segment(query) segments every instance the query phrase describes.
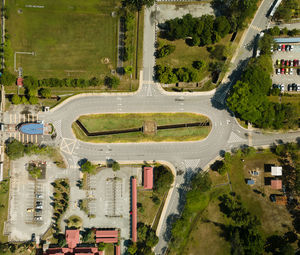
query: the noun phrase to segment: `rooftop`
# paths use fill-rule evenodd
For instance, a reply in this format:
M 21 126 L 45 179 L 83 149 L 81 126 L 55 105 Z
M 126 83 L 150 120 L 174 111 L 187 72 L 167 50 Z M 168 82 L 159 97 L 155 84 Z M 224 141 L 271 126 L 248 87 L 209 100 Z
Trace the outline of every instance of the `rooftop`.
M 271 188 L 274 189 L 282 189 L 282 181 L 280 180 L 271 180 Z
M 153 168 L 151 167 L 144 167 L 144 189 L 152 189 L 153 187 Z
M 282 174 L 282 167 L 280 166 L 272 166 L 271 169 L 271 175 L 276 176 L 281 176 Z

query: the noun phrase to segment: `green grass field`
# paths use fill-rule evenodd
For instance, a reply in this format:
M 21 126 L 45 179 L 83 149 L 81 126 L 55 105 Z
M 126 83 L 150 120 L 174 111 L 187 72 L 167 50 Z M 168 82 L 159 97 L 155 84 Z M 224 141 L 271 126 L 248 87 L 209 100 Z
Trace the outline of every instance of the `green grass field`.
M 299 117 L 300 117 L 300 95 L 296 94 L 292 94 L 290 95 L 283 95 L 281 98 L 281 102 L 284 103 L 290 103 L 294 106 Z M 269 96 L 270 101 L 275 102 L 280 102 L 280 97 L 278 96 Z
M 101 114 L 81 116 L 79 119 L 89 132 L 103 131 L 133 128 L 142 127 L 145 120 L 155 120 L 157 125 L 178 124 L 183 123 L 208 121 L 208 118 L 202 115 L 190 113 L 146 113 L 144 114 Z M 181 128 L 162 130 L 158 130 L 155 135 L 147 135 L 141 132 L 137 132 L 120 134 L 109 135 L 94 137 L 87 137 L 77 124 L 73 123 L 72 127 L 74 133 L 77 138 L 84 141 L 97 143 L 106 142 L 110 143 L 117 142 L 144 142 L 153 141 L 157 142 L 166 141 L 192 141 L 204 139 L 209 133 L 212 127 L 195 127 Z
M 72 77 L 86 78 L 95 76 L 100 78 L 109 73 L 111 69 L 115 69 L 117 57 L 117 31 L 118 17 L 112 17 L 111 13 L 118 10 L 116 7 L 120 4 L 120 0 L 78 0 L 74 1 L 70 0 L 62 0 L 58 2 L 50 0 L 33 0 L 29 2 L 25 0 L 11 0 L 6 3 L 9 10 L 9 17 L 6 23 L 6 27 L 10 36 L 11 43 L 13 51 L 31 52 L 35 52 L 35 56 L 29 55 L 21 55 L 17 54 L 17 67 L 22 66 L 24 71 L 24 75 L 32 75 L 38 78 L 57 77 L 57 78 Z M 8 62 L 9 70 L 13 72 L 13 57 Z M 36 8 L 28 7 L 28 5 L 44 6 L 44 8 Z M 110 62 L 106 64 L 103 62 L 104 58 L 108 58 Z
M 191 113 L 145 113 L 141 114 L 135 113 L 131 113 L 127 114 L 100 114 L 88 115 L 80 116 L 79 119 L 89 132 L 105 131 L 122 129 L 142 127 L 145 120 L 152 120 L 156 121 L 157 125 L 177 124 L 182 123 L 199 122 L 208 120 L 208 118 L 202 115 L 195 114 Z

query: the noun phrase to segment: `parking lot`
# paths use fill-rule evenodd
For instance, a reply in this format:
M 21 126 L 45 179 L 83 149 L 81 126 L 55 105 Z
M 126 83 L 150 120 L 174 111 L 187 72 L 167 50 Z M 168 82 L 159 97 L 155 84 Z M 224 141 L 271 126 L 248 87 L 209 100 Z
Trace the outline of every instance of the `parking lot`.
M 272 55 L 272 57 L 274 68 L 274 72 L 271 78 L 272 78 L 273 84 L 283 84 L 284 86 L 284 92 L 288 92 L 288 84 L 300 84 L 300 75 L 297 74 L 297 68 L 300 68 L 300 66 L 294 66 L 294 60 L 300 60 L 300 45 L 298 44 L 287 44 L 289 45 L 293 45 L 294 49 L 291 51 L 279 51 L 275 50 Z M 292 61 L 291 66 L 289 62 L 286 66 L 286 62 L 290 60 Z M 293 70 L 293 74 L 289 74 L 291 67 Z M 276 69 L 280 70 L 280 74 L 276 74 Z M 300 93 L 300 91 L 291 91 L 291 93 Z M 280 62 L 280 65 L 276 65 L 277 60 L 281 61 Z M 284 61 L 284 65 L 281 64 L 282 60 Z M 281 74 L 283 70 L 284 74 Z
M 58 171 L 62 173 L 60 169 L 57 169 L 55 165 L 51 162 L 47 162 L 47 166 L 45 179 L 41 179 L 35 180 L 29 176 L 26 166 L 30 160 L 40 160 L 35 156 L 31 157 L 24 157 L 12 162 L 11 175 L 10 203 L 8 220 L 6 224 L 6 228 L 5 232 L 9 234 L 9 240 L 14 241 L 23 241 L 30 240 L 33 233 L 38 237 L 43 234 L 44 234 L 50 225 L 52 214 L 52 206 L 50 205 L 52 193 L 53 192 L 51 183 L 57 176 Z
M 65 224 L 64 219 L 68 219 L 72 215 L 78 215 L 83 220 L 83 228 L 89 228 L 93 227 L 100 228 L 120 228 L 121 238 L 128 239 L 130 238 L 130 203 L 131 199 L 130 186 L 130 176 L 137 176 L 141 181 L 141 167 L 129 166 L 122 166 L 119 171 L 115 172 L 110 168 L 101 169 L 99 173 L 95 175 L 91 175 L 88 179 L 88 183 L 89 189 L 85 192 L 71 185 L 70 207 L 63 217 L 61 228 L 63 229 Z M 79 198 L 80 200 L 85 198 L 89 198 L 88 209 L 89 214 L 94 214 L 96 217 L 91 218 L 77 206 Z

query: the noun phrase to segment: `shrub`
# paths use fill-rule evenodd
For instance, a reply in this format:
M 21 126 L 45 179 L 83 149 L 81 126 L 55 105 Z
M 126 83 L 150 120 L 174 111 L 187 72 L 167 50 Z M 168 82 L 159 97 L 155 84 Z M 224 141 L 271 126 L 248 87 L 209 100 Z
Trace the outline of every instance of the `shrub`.
M 41 88 L 39 91 L 39 95 L 45 98 L 50 98 L 51 96 L 51 90 L 48 88 Z
M 16 105 L 20 104 L 22 100 L 20 96 L 16 94 L 14 94 L 12 98 L 12 103 Z
M 29 103 L 33 105 L 38 103 L 38 98 L 35 96 L 30 96 L 29 99 Z
M 18 78 L 13 74 L 6 70 L 4 70 L 0 78 L 0 83 L 4 85 L 5 86 L 9 86 L 16 82 L 16 78 Z
M 115 76 L 106 76 L 104 80 L 105 85 L 110 88 L 116 89 L 119 86 L 120 82 L 119 78 Z
M 114 161 L 112 165 L 112 169 L 113 171 L 117 171 L 120 170 L 120 166 L 118 162 Z

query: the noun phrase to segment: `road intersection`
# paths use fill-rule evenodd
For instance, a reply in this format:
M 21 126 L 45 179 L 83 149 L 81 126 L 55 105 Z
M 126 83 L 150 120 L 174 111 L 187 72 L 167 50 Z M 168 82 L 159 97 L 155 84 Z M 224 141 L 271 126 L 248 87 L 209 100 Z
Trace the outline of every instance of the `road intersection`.
M 300 132 L 266 134 L 259 131 L 252 131 L 242 128 L 225 106 L 225 98 L 229 86 L 239 75 L 239 67 L 244 65 L 252 55 L 252 46 L 258 32 L 266 28 L 268 24 L 266 14 L 272 2 L 271 0 L 264 0 L 261 4 L 259 9 L 251 24 L 245 33 L 232 63 L 228 82 L 222 86 L 214 93 L 203 93 L 177 94 L 165 92 L 153 80 L 153 68 L 155 64 L 154 51 L 156 33 L 155 6 L 145 10 L 144 35 L 144 58 L 143 81 L 138 92 L 126 95 L 122 94 L 77 96 L 49 112 L 40 114 L 39 118 L 54 124 L 57 134 L 57 142 L 66 158 L 70 168 L 76 168 L 78 160 L 86 158 L 92 161 L 101 161 L 109 159 L 120 161 L 136 160 L 153 161 L 163 160 L 169 162 L 175 166 L 176 170 L 183 170 L 185 174 L 176 176 L 174 187 L 166 213 L 163 217 L 163 222 L 159 237 L 160 241 L 155 249 L 155 254 L 163 254 L 166 249 L 169 238 L 170 223 L 174 215 L 180 214 L 182 188 L 192 174 L 197 171 L 203 169 L 213 160 L 222 153 L 244 145 L 255 146 L 268 146 L 275 143 L 294 141 L 300 136 Z M 188 142 L 135 143 L 109 144 L 96 144 L 79 141 L 75 137 L 71 128 L 73 122 L 81 115 L 97 113 L 141 113 L 144 112 L 190 112 L 204 114 L 210 118 L 212 125 L 212 129 L 208 137 L 202 141 Z

